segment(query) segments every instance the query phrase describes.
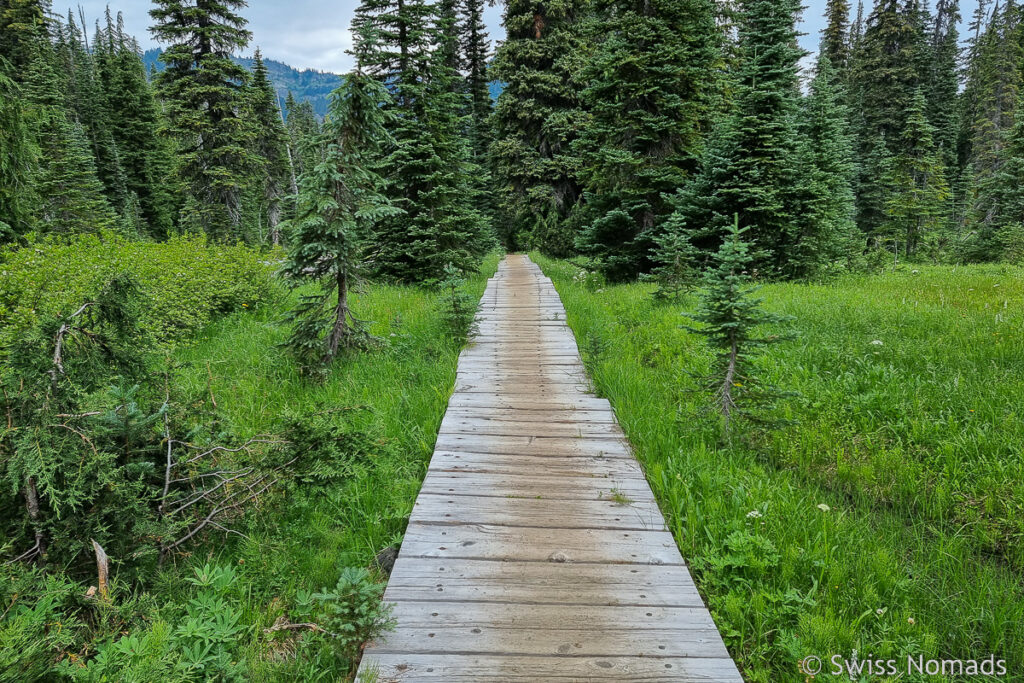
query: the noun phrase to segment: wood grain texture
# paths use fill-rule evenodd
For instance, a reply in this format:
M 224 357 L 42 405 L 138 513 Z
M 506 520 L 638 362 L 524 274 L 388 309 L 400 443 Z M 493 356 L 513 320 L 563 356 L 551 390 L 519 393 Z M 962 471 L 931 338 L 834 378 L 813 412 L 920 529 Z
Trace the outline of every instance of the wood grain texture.
M 381 681 L 742 681 L 698 592 L 608 401 L 594 397 L 558 295 L 550 281 L 524 256 L 508 256 L 482 296 L 476 336 L 460 356 L 456 384 L 385 595 L 393 605 L 397 628 L 366 648 L 360 671 L 377 673 Z

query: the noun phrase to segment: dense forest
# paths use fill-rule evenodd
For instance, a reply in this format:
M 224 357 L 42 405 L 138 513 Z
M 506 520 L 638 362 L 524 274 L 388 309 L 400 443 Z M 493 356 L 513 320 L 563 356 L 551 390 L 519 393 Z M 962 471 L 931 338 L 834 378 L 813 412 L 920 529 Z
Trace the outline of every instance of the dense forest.
M 305 71 L 282 103 L 265 60 L 246 24 L 244 0 L 153 0 L 150 31 L 163 48 L 152 66 L 114 8 L 91 27 L 80 16 L 55 14 L 49 0 L 0 0 L 0 474 L 0 680 L 338 680 L 353 674 L 362 643 L 388 625 L 375 575 L 363 568 L 400 540 L 480 292 L 501 251 L 534 251 L 560 287 L 579 287 L 569 312 L 588 311 L 587 361 L 615 351 L 598 336 L 609 312 L 591 297 L 611 286 L 644 287 L 645 300 L 677 302 L 705 277 L 698 333 L 728 349 L 731 326 L 768 327 L 789 318 L 745 309 L 743 320 L 726 319 L 746 282 L 808 287 L 807 299 L 827 308 L 829 283 L 892 268 L 1024 263 L 1024 7 L 1015 0 L 982 0 L 965 22 L 957 0 L 827 1 L 827 25 L 812 61 L 798 45 L 799 0 L 504 0 L 505 40 L 492 45 L 483 22 L 484 0 L 361 0 L 353 17 L 352 71 L 340 77 Z M 1002 569 L 1021 567 L 1019 518 L 1006 510 L 1019 494 L 1009 469 L 1003 481 L 974 477 L 969 492 L 941 489 L 931 504 L 891 483 L 877 498 L 887 511 L 905 504 L 937 527 L 977 524 L 963 554 L 983 558 L 993 596 L 1015 594 Z M 738 598 L 716 607 L 731 651 L 753 681 L 784 680 L 800 648 L 772 635 L 818 604 L 781 586 L 755 627 Z M 687 537 L 702 589 L 731 591 L 770 552 L 709 521 Z M 641 376 L 665 357 L 679 357 L 677 311 L 654 310 L 667 332 L 662 343 L 627 313 L 622 328 L 643 337 Z M 813 482 L 817 497 L 855 498 L 832 470 Z M 820 641 L 860 647 L 861 640 L 822 619 Z M 973 639 L 1020 656 L 1020 642 L 977 623 L 989 634 Z M 1004 323 L 1003 288 L 977 314 Z M 861 622 L 875 603 L 829 615 L 837 623 Z M 951 624 L 941 621 L 921 642 L 936 651 Z M 868 538 L 875 526 L 851 516 L 847 533 Z M 663 482 L 654 486 L 661 502 L 686 496 Z M 767 451 L 777 446 L 766 430 L 749 438 Z M 880 630 L 864 636 L 870 645 L 890 638 Z M 894 420 L 900 410 L 868 406 Z M 886 301 L 906 292 L 879 287 Z M 1012 422 L 1003 415 L 988 439 Z

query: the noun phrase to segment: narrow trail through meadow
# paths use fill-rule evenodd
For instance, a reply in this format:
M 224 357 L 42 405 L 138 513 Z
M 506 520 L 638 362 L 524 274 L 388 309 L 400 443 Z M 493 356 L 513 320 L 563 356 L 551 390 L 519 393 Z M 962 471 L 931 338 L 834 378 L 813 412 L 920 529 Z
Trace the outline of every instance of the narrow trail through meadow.
M 742 681 L 700 596 L 607 400 L 593 396 L 563 306 L 550 280 L 525 255 L 507 256 L 481 299 L 478 336 L 460 357 L 456 385 L 384 599 L 393 604 L 397 628 L 366 649 L 359 673 L 377 672 L 379 681 Z

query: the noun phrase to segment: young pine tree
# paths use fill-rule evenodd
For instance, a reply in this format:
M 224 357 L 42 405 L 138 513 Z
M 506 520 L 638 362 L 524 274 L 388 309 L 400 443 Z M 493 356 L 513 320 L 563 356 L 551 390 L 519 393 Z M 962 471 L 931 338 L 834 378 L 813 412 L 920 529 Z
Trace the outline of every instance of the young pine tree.
M 734 421 L 738 416 L 764 422 L 762 411 L 768 408 L 774 400 L 788 394 L 760 382 L 754 374 L 753 361 L 764 347 L 782 340 L 779 335 L 758 336 L 756 329 L 763 325 L 784 322 L 789 319 L 761 310 L 762 299 L 753 298 L 748 271 L 755 259 L 751 253 L 751 245 L 743 239 L 746 229 L 741 229 L 737 217 L 704 277 L 704 284 L 697 312 L 691 317 L 702 326 L 689 330 L 703 336 L 715 355 L 711 373 L 703 379 L 714 398 L 714 404 L 723 421 L 724 432 L 728 438 Z
M 655 265 L 649 275 L 648 279 L 657 283 L 659 288 L 652 294 L 656 300 L 668 300 L 676 303 L 680 298 L 695 282 L 698 271 L 696 265 L 699 253 L 690 241 L 689 231 L 673 216 L 667 222 L 660 234 L 653 238 L 654 245 L 649 258 Z
M 582 73 L 589 86 L 580 95 L 591 117 L 580 142 L 586 203 L 581 211 L 586 226 L 577 239 L 578 249 L 597 258 L 605 275 L 612 280 L 630 279 L 652 267 L 648 257 L 663 220 L 672 212 L 663 195 L 676 191 L 690 172 L 696 169 L 716 90 L 717 34 L 712 3 L 707 0 L 674 0 L 652 4 L 646 0 L 597 0 L 593 8 L 600 18 L 591 24 L 588 33 L 595 48 Z
M 251 36 L 238 12 L 246 3 L 242 0 L 223 0 L 192 3 L 185 0 L 155 0 L 156 7 L 149 12 L 156 23 L 151 29 L 155 40 L 170 45 L 159 58 L 167 67 L 157 76 L 157 84 L 169 118 L 168 133 L 178 144 L 178 174 L 188 190 L 182 213 L 182 227 L 202 230 L 216 240 L 231 241 L 243 238 L 243 196 L 258 162 L 252 153 L 252 128 L 242 119 L 247 72 L 232 61 L 230 54 L 247 46 Z
M 297 283 L 312 281 L 319 284 L 321 291 L 304 297 L 289 318 L 295 325 L 288 344 L 308 372 L 323 370 L 343 349 L 356 347 L 368 341 L 367 333 L 352 313 L 348 297 L 349 289 L 363 266 L 367 240 L 380 220 L 401 213 L 380 193 L 384 182 L 375 170 L 379 149 L 388 142 L 386 103 L 389 95 L 381 83 L 359 71 L 348 75 L 333 95 L 323 134 L 324 159 L 302 177 L 299 212 L 289 232 L 290 256 L 285 272 Z

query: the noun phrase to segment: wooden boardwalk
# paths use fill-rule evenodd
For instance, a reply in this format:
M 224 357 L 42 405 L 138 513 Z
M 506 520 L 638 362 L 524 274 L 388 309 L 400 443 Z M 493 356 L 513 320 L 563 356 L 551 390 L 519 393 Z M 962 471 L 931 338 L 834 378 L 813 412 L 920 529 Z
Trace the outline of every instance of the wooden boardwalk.
M 607 401 L 592 396 L 562 304 L 552 284 L 527 257 L 507 256 L 483 295 L 477 338 L 460 356 L 456 387 L 440 430 L 434 453 L 384 598 L 394 606 L 397 629 L 366 649 L 360 673 L 377 672 L 379 681 L 742 681 L 700 596 Z

